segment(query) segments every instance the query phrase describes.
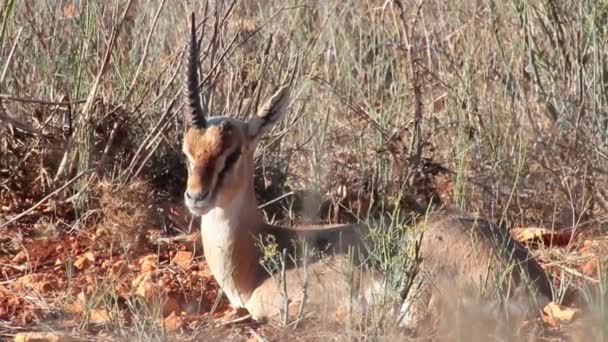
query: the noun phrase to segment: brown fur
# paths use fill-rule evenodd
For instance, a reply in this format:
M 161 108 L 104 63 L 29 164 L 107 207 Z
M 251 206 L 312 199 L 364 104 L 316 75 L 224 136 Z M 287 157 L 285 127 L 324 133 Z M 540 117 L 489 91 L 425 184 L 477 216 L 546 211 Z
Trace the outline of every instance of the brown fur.
M 509 298 L 510 305 L 505 306 L 510 315 L 515 309 L 520 313 L 535 313 L 539 307 L 547 303 L 552 297 L 550 282 L 546 273 L 525 247 L 512 239 L 507 231 L 485 220 L 454 209 L 441 209 L 422 219 L 425 227 L 421 246 L 422 262 L 420 268 L 421 285 L 413 291 L 417 292 L 411 307 L 412 323 L 420 325 L 424 321 L 426 328 L 437 326 L 442 311 L 451 310 L 456 306 L 468 303 L 490 307 L 496 307 L 498 298 Z
M 197 193 L 207 189 L 211 189 L 215 186 L 218 160 L 230 147 L 237 144 L 238 140 L 233 132 L 233 127 L 228 123 L 217 126 L 213 126 L 206 129 L 193 127 L 189 129 L 185 136 L 184 141 L 185 152 L 190 158 L 191 168 L 187 183 L 187 191 L 193 193 Z

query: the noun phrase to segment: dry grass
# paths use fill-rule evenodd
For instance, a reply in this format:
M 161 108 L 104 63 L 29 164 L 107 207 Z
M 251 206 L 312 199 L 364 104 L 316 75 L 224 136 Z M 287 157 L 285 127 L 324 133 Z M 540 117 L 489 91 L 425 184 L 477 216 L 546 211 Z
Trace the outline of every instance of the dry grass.
M 181 269 L 170 261 L 185 245 L 158 243 L 160 235 L 190 230 L 191 222 L 177 207 L 166 205 L 180 200 L 187 172 L 179 148 L 184 127 L 181 92 L 182 57 L 187 29 L 187 14 L 194 9 L 204 32 L 201 64 L 208 111 L 246 117 L 278 84 L 297 55 L 299 62 L 294 96 L 287 118 L 263 141 L 257 157 L 256 188 L 268 220 L 284 222 L 342 222 L 381 217 L 387 212 L 448 203 L 485 216 L 508 227 L 570 228 L 575 237 L 563 244 L 547 240 L 531 247 L 554 277 L 557 296 L 585 311 L 574 326 L 543 327 L 538 334 L 552 340 L 580 332 L 598 339 L 607 337 L 608 297 L 605 269 L 608 198 L 608 6 L 602 1 L 541 0 L 468 2 L 460 0 L 436 1 L 332 1 L 188 2 L 152 0 L 97 2 L 44 0 L 37 4 L 8 0 L 0 3 L 0 278 L 0 329 L 8 333 L 48 326 L 100 339 L 136 337 L 143 340 L 202 336 L 221 324 L 219 336 L 261 336 L 273 339 L 382 339 L 359 326 L 343 332 L 315 321 L 304 330 L 238 323 L 225 326 L 225 304 L 216 307 L 220 321 L 213 321 L 213 285 L 186 285 L 196 277 L 214 284 L 202 264 Z M 131 282 L 142 272 L 139 260 L 147 254 L 156 254 L 160 271 L 154 274 L 155 285 L 168 274 L 175 278 L 162 294 L 182 288 L 179 304 L 198 296 L 199 308 L 170 332 L 163 324 L 163 304 L 143 306 L 131 293 L 139 288 Z M 66 310 L 59 303 L 66 298 L 74 301 L 82 291 L 90 303 L 86 316 Z M 121 259 L 129 265 L 129 277 L 111 282 L 104 276 Z M 73 269 L 73 262 L 90 251 L 95 255 L 90 271 Z M 106 308 L 111 319 L 90 325 L 90 310 Z M 470 325 L 470 321 L 446 318 L 448 332 Z M 22 289 L 19 278 L 36 275 L 33 288 Z M 62 188 L 82 171 L 88 173 Z M 34 205 L 35 209 L 7 223 Z M 125 293 L 115 290 L 122 281 Z M 482 336 L 500 334 L 500 328 Z M 487 316 L 474 311 L 469 317 Z

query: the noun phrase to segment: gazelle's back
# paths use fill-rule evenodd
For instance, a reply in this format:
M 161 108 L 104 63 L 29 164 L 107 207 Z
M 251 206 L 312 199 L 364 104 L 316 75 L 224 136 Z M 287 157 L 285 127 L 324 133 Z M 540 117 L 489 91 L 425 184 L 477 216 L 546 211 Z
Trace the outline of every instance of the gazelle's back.
M 422 261 L 419 275 L 423 282 L 418 294 L 418 298 L 412 303 L 411 314 L 416 320 L 428 314 L 437 315 L 442 305 L 450 301 L 465 299 L 481 295 L 495 299 L 517 297 L 516 301 L 524 299 L 528 307 L 533 308 L 546 302 L 552 297 L 550 282 L 544 270 L 525 247 L 511 238 L 507 231 L 483 219 L 476 218 L 469 214 L 453 209 L 441 209 L 427 217 L 421 247 Z
M 441 209 L 420 220 L 424 230 L 421 246 L 422 261 L 419 275 L 423 285 L 415 289 L 409 307 L 411 320 L 408 324 L 415 324 L 419 319 L 437 317 L 443 304 L 450 301 L 455 294 L 461 299 L 483 294 L 493 297 L 514 297 L 525 293 L 526 300 L 533 308 L 535 299 L 542 303 L 552 296 L 549 281 L 543 269 L 532 257 L 527 249 L 512 239 L 508 232 L 487 221 L 453 209 Z M 290 301 L 292 314 L 298 307 L 304 295 L 307 307 L 324 308 L 332 311 L 337 307 L 346 306 L 349 301 L 359 304 L 368 300 L 365 295 L 373 287 L 378 290 L 379 279 L 375 279 L 364 271 L 354 269 L 350 259 L 341 254 L 350 249 L 355 251 L 363 245 L 360 239 L 366 236 L 365 227 L 358 225 L 345 225 L 322 229 L 302 230 L 272 227 L 269 231 L 276 235 L 307 241 L 311 247 L 338 246 L 325 259 L 310 260 L 306 270 L 301 266 L 285 271 L 281 279 L 287 286 L 282 287 L 277 276 L 265 279 L 256 289 L 247 304 L 247 308 L 254 317 L 265 317 L 277 315 L 285 302 L 285 292 Z M 305 281 L 305 272 L 309 275 Z

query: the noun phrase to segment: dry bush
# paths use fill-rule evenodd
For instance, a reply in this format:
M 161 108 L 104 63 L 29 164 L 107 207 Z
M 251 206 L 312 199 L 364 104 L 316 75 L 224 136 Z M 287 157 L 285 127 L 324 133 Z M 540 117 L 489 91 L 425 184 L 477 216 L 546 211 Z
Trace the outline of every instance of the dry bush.
M 148 229 L 158 225 L 158 215 L 154 205 L 154 190 L 147 181 L 136 180 L 127 184 L 122 184 L 111 181 L 102 181 L 94 186 L 96 201 L 95 208 L 98 212 L 99 221 L 95 226 L 95 236 L 106 240 L 119 242 L 129 249 L 134 248 L 144 242 Z

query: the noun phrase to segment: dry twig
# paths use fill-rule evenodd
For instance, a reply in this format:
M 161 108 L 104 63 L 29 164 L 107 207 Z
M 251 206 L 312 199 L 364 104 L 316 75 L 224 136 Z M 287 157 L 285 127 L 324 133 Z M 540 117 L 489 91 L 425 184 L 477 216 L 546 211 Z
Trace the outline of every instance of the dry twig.
M 28 215 L 45 202 L 59 194 L 62 191 L 67 188 L 79 179 L 84 176 L 93 172 L 93 169 L 83 171 L 60 187 L 55 190 L 43 198 L 31 207 L 28 209 L 10 219 L 6 222 L 0 225 L 0 229 Z

